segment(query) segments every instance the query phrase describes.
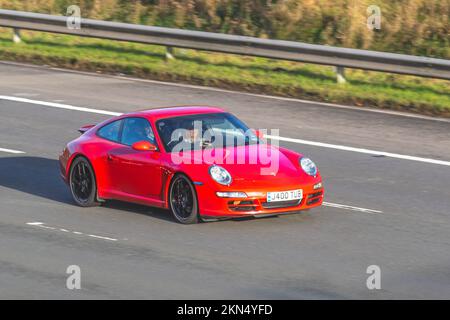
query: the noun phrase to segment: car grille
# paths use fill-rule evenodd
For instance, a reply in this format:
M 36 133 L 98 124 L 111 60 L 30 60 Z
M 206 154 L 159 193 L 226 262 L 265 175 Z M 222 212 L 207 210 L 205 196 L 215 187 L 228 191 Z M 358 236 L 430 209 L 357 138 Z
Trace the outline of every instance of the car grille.
M 301 198 L 300 200 L 296 200 L 277 202 L 262 202 L 261 205 L 266 209 L 285 208 L 299 205 L 301 201 Z
M 255 200 L 236 200 L 228 201 L 228 207 L 231 211 L 240 212 L 247 212 L 251 211 L 260 210 L 260 206 L 264 209 L 274 209 L 287 208 L 299 206 L 302 202 L 302 199 L 298 200 L 284 201 L 270 202 L 266 202 Z M 306 205 L 313 205 L 321 200 L 323 195 L 323 191 L 317 191 L 310 194 L 305 198 Z

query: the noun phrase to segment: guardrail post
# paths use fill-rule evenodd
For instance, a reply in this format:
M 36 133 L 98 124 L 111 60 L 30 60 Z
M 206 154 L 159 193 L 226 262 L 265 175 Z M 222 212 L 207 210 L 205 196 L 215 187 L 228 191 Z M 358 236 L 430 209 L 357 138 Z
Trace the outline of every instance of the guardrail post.
M 20 33 L 20 29 L 14 28 L 13 29 L 13 42 L 15 43 L 19 43 L 21 42 Z
M 174 54 L 174 52 L 173 47 L 168 46 L 167 48 L 166 46 L 166 55 L 165 53 L 166 60 L 170 60 L 175 59 Z
M 339 84 L 347 83 L 346 82 L 345 75 L 345 71 L 344 67 L 338 66 L 336 67 L 335 67 L 337 82 Z

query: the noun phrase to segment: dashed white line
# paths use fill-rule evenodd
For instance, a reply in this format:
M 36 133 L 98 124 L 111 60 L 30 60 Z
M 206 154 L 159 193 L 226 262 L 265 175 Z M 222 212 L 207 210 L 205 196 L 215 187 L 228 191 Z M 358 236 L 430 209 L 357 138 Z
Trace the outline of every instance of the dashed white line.
M 24 154 L 25 152 L 17 150 L 12 149 L 0 148 L 0 152 L 10 153 L 15 154 Z
M 90 234 L 87 235 L 90 237 L 106 240 L 113 241 L 117 241 L 117 239 L 107 237 L 94 235 Z
M 41 228 L 52 230 L 56 230 L 56 228 L 52 227 L 46 226 L 41 222 L 30 222 L 26 224 L 29 224 L 27 225 L 37 226 Z
M 27 225 L 34 226 L 46 229 L 59 231 L 67 233 L 72 233 L 78 235 L 86 236 L 103 240 L 113 241 L 117 241 L 118 239 L 113 238 L 109 237 L 96 235 L 92 234 L 86 234 L 79 231 L 71 231 L 67 229 L 63 228 L 58 228 L 47 226 L 42 222 L 28 222 Z
M 43 225 L 43 223 L 41 222 L 28 222 L 27 225 L 38 226 Z
M 347 205 L 340 204 L 327 202 L 323 202 L 322 205 L 324 206 L 336 208 L 353 211 L 362 212 L 372 214 L 379 214 L 384 212 L 382 211 L 365 208 L 358 207 Z

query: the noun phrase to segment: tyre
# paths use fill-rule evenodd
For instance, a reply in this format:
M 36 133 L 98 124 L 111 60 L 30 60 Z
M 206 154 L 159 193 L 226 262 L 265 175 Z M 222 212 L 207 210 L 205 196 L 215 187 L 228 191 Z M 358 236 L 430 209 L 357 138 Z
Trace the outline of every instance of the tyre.
M 97 188 L 95 176 L 94 171 L 91 165 L 87 159 L 81 156 L 75 159 L 72 164 L 70 169 L 69 182 L 71 193 L 74 200 L 79 206 L 86 207 L 90 207 L 99 205 L 99 202 L 97 200 Z
M 182 174 L 177 174 L 172 180 L 169 190 L 169 203 L 171 211 L 177 221 L 183 224 L 194 224 L 199 221 L 198 206 L 198 202 L 196 192 L 194 186 L 188 177 Z

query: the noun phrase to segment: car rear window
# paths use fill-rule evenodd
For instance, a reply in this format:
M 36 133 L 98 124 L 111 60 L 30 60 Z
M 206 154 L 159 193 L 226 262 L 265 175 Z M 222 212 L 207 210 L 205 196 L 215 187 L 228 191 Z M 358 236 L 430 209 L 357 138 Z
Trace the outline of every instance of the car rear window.
M 97 135 L 105 139 L 116 142 L 119 142 L 120 138 L 119 133 L 120 135 L 120 129 L 122 121 L 123 120 L 118 120 L 104 126 L 97 131 Z

